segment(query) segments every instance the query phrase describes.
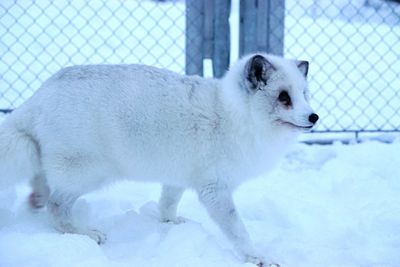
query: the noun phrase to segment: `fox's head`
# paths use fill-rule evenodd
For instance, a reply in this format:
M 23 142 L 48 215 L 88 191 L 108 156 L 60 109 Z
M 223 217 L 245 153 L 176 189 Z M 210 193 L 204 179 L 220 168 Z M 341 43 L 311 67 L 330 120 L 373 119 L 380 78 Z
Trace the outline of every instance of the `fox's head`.
M 231 90 L 236 87 L 240 92 L 240 102 L 244 100 L 246 112 L 250 113 L 250 116 L 259 122 L 273 124 L 284 129 L 297 130 L 307 130 L 313 128 L 319 117 L 314 112 L 309 104 L 309 94 L 307 85 L 308 61 L 303 61 L 289 60 L 274 56 L 265 54 L 255 54 L 244 58 L 237 63 L 227 74 L 224 79 L 225 86 L 231 86 L 226 90 Z

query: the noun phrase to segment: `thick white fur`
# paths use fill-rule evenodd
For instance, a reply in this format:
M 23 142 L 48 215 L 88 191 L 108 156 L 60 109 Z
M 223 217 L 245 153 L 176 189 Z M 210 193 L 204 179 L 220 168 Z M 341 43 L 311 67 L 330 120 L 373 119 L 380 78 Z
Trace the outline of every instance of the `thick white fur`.
M 312 111 L 307 102 L 307 87 L 305 77 L 297 67 L 296 62 L 263 54 L 276 69 L 264 89 L 254 92 L 250 90 L 246 79 L 248 63 L 252 56 L 246 57 L 237 62 L 222 80 L 205 79 L 194 76 L 183 76 L 166 70 L 140 65 L 108 65 L 76 66 L 63 69 L 53 76 L 25 103 L 8 117 L 0 128 L 0 183 L 6 183 L 21 177 L 42 177 L 40 186 L 46 187 L 46 179 L 51 192 L 48 209 L 53 216 L 57 227 L 61 231 L 87 234 L 99 242 L 105 238 L 98 232 L 76 227 L 70 217 L 71 206 L 78 197 L 112 181 L 123 178 L 144 181 L 157 181 L 164 185 L 160 206 L 162 219 L 166 221 L 179 221 L 176 217 L 176 207 L 184 189 L 191 188 L 198 192 L 199 198 L 215 221 L 245 259 L 257 263 L 263 261 L 254 251 L 247 233 L 235 209 L 232 199 L 232 191 L 245 180 L 259 175 L 271 169 L 300 131 L 276 120 L 289 122 L 296 125 L 309 126 L 308 117 Z M 293 108 L 289 109 L 280 106 L 276 99 L 283 86 L 288 90 L 293 102 Z

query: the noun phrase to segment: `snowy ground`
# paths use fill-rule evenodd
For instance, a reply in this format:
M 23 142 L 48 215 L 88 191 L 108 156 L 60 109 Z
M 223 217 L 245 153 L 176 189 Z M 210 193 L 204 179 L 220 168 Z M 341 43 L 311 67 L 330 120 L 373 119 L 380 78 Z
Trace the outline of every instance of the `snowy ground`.
M 238 208 L 258 249 L 269 259 L 279 263 L 284 267 L 396 267 L 400 266 L 400 201 L 399 194 L 400 138 L 392 144 L 373 142 L 352 145 L 310 146 L 299 144 L 292 150 L 278 169 L 274 172 L 243 185 L 234 195 Z M 202 208 L 193 192 L 186 192 L 179 208 L 180 215 L 190 220 L 178 226 L 158 223 L 156 203 L 160 190 L 159 185 L 124 182 L 86 196 L 79 200 L 74 211 L 78 220 L 101 229 L 108 235 L 108 242 L 101 246 L 84 236 L 58 233 L 52 228 L 46 213 L 31 214 L 26 208 L 27 186 L 19 185 L 16 191 L 6 189 L 0 195 L 0 266 L 14 267 L 27 266 L 147 266 L 253 266 L 239 262 L 233 253 L 230 245 Z

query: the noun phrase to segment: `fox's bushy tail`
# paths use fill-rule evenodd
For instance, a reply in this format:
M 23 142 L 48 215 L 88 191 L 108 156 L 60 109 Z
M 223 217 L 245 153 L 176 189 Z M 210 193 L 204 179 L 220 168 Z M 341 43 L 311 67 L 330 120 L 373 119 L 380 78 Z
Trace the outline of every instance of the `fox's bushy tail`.
M 38 143 L 29 131 L 28 125 L 24 125 L 22 121 L 15 123 L 15 114 L 11 114 L 0 126 L 0 187 L 4 187 L 8 185 L 12 185 L 24 179 L 31 179 L 36 173 L 40 171 L 40 148 Z

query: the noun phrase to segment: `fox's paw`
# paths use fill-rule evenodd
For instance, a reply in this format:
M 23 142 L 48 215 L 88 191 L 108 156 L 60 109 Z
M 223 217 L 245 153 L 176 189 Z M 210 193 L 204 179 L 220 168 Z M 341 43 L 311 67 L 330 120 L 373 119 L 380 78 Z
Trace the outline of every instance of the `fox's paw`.
M 267 265 L 263 262 L 259 262 L 261 263 L 257 264 L 257 267 L 280 267 L 280 265 L 275 263 L 272 263 Z
M 263 257 L 259 257 L 255 256 L 245 255 L 245 262 L 253 263 L 254 264 L 259 267 L 267 267 L 267 265 L 265 265 L 265 261 Z
M 88 236 L 95 241 L 99 245 L 104 244 L 106 242 L 107 238 L 105 234 L 97 230 L 93 230 L 95 229 L 91 230 L 87 230 L 84 234 Z
M 178 216 L 174 218 L 163 218 L 162 217 L 161 222 L 166 223 L 179 224 L 187 222 L 187 219 L 183 217 Z
M 271 263 L 267 264 L 263 257 L 251 256 L 247 255 L 246 258 L 246 262 L 252 263 L 256 265 L 258 267 L 280 267 L 280 265 L 275 263 Z
M 48 195 L 42 194 L 36 192 L 32 192 L 29 196 L 28 200 L 29 204 L 29 207 L 33 210 L 39 209 L 44 207 L 47 203 L 48 197 Z

